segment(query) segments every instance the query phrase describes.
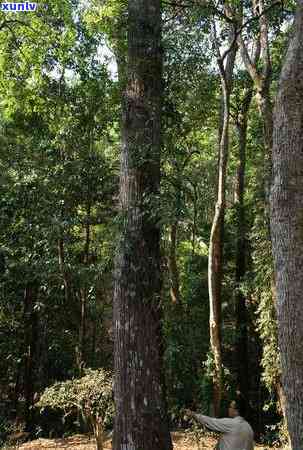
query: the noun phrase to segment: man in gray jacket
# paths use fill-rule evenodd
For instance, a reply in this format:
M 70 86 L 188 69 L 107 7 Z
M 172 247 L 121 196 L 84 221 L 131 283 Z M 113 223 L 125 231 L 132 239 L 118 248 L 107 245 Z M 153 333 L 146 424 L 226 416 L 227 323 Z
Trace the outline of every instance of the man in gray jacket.
M 229 418 L 221 418 L 219 419 L 195 413 L 190 410 L 186 410 L 186 415 L 193 418 L 213 431 L 221 432 L 222 434 L 216 447 L 216 450 L 254 450 L 254 434 L 252 429 L 248 422 L 241 416 L 245 414 L 243 402 L 234 400 L 229 404 L 228 413 Z

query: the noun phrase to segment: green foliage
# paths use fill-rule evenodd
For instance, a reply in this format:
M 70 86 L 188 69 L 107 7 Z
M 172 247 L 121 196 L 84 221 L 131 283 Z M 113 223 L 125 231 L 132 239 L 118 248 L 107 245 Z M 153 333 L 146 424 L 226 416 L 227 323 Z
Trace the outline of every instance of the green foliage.
M 96 370 L 86 369 L 84 376 L 78 379 L 74 379 L 56 383 L 44 391 L 36 405 L 42 412 L 46 408 L 59 409 L 63 411 L 65 417 L 76 410 L 79 411 L 95 428 L 95 424 L 101 424 L 102 429 L 112 424 L 114 410 L 112 388 L 112 374 L 102 369 Z
M 101 32 L 103 36 L 104 42 L 106 42 L 112 52 L 115 56 L 118 67 L 119 77 L 121 83 L 123 86 L 123 79 L 125 75 L 125 66 L 127 50 L 127 41 L 126 37 L 127 31 L 127 1 L 123 0 L 106 0 L 102 1 L 94 0 L 90 0 L 87 4 L 83 14 L 84 20 L 88 27 L 93 32 Z
M 11 430 L 11 422 L 10 424 L 7 420 L 2 417 L 0 417 L 0 448 L 4 448 L 2 446 L 5 442 L 7 438 L 8 434 L 10 434 Z
M 263 342 L 263 351 L 262 366 L 264 370 L 262 377 L 267 388 L 272 391 L 281 374 L 280 359 L 278 351 L 277 332 L 277 326 L 275 310 L 271 294 L 267 292 L 262 292 L 260 295 L 260 302 L 258 310 L 259 317 L 258 320 L 258 327 L 257 329 Z
M 117 126 L 117 87 L 110 77 L 106 67 L 98 58 L 99 33 L 90 33 L 84 24 L 77 1 L 54 1 L 39 5 L 39 15 L 24 15 L 24 22 L 1 28 L 0 89 L 1 100 L 0 111 L 0 159 L 1 175 L 0 198 L 0 249 L 0 352 L 2 363 L 0 369 L 0 383 L 13 385 L 9 397 L 9 414 L 30 415 L 24 409 L 26 401 L 33 402 L 32 398 L 24 399 L 25 384 L 30 384 L 33 393 L 58 380 L 70 378 L 78 372 L 77 354 L 81 313 L 81 299 L 85 299 L 85 335 L 83 339 L 82 365 L 93 367 L 110 366 L 112 344 L 107 330 L 111 314 L 109 303 L 111 284 L 110 274 L 115 246 L 116 227 L 114 222 L 115 212 L 111 202 L 118 189 L 118 148 L 119 130 Z M 26 305 L 24 292 L 30 284 L 35 286 L 35 294 L 31 305 Z M 31 355 L 31 376 L 27 371 L 29 355 Z M 61 263 L 59 248 L 60 241 L 62 245 Z M 12 410 L 16 401 L 17 411 Z
M 263 351 L 262 362 L 263 372 L 262 377 L 265 384 L 269 391 L 273 391 L 280 377 L 280 360 L 278 350 L 277 324 L 273 294 L 273 267 L 270 243 L 268 239 L 268 228 L 263 215 L 259 215 L 256 219 L 254 229 L 253 227 L 251 238 L 254 243 L 254 248 L 253 257 L 255 276 L 254 280 L 255 286 L 254 294 L 258 299 L 258 307 L 257 312 L 258 316 L 257 325 L 257 329 L 263 344 Z
M 282 422 L 266 426 L 265 432 L 262 437 L 261 441 L 263 445 L 267 445 L 274 448 L 282 448 L 285 450 L 292 450 L 289 446 L 289 437 L 287 428 L 284 420 L 280 421 Z
M 207 323 L 208 318 L 207 281 L 199 275 L 204 269 L 207 262 L 205 255 L 197 253 L 193 257 L 191 242 L 180 242 L 179 253 L 180 257 L 178 263 L 180 271 L 180 288 L 182 305 L 176 305 L 170 304 L 170 298 L 166 305 L 163 325 L 166 345 L 165 350 L 165 362 L 167 381 L 167 388 L 169 396 L 169 408 L 174 421 L 177 421 L 179 410 L 187 406 L 197 405 L 205 402 L 209 397 L 210 392 L 208 379 L 202 364 L 208 350 L 208 327 L 201 327 L 201 323 Z

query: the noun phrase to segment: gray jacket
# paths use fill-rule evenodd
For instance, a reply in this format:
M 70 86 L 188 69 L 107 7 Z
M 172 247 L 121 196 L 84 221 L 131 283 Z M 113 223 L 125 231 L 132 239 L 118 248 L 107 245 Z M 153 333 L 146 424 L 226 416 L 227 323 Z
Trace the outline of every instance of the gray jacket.
M 216 448 L 219 450 L 254 450 L 254 436 L 253 431 L 251 427 L 248 422 L 246 422 L 244 418 L 240 416 L 233 418 L 223 418 L 219 419 L 206 416 L 199 414 L 194 414 L 194 417 L 202 424 L 206 426 L 211 430 L 223 433 L 220 439 Z

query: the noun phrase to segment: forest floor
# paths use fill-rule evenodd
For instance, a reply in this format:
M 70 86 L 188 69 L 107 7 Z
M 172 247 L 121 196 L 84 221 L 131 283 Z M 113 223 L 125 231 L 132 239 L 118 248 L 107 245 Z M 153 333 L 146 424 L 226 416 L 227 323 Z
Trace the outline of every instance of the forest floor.
M 28 450 L 95 450 L 95 446 L 94 439 L 81 435 L 77 435 L 63 439 L 40 439 L 23 444 L 16 447 L 16 446 L 11 449 Z M 192 433 L 178 432 L 173 432 L 172 435 L 174 446 L 174 450 L 209 450 L 214 448 L 216 441 L 214 437 L 206 435 L 199 438 L 199 444 Z M 104 450 L 111 450 L 111 439 L 107 439 L 105 442 Z M 259 450 L 269 450 L 272 448 L 268 446 L 257 445 L 255 448 Z

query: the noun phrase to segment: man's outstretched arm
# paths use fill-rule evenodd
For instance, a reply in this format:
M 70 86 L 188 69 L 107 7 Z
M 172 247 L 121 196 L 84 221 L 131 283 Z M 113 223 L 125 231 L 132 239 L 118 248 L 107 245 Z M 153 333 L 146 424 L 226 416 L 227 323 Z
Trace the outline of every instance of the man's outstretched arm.
M 214 418 L 200 414 L 198 414 L 190 410 L 186 410 L 186 415 L 193 418 L 210 429 L 214 431 L 226 433 L 232 431 L 235 425 L 233 419 L 229 418 Z

